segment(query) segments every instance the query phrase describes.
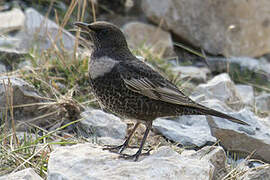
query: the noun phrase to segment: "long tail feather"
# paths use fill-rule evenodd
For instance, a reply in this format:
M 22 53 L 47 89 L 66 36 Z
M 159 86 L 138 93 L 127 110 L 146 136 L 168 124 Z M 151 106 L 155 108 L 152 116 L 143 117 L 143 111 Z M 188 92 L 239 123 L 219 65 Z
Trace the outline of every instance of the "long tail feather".
M 203 113 L 207 115 L 210 115 L 226 119 L 232 122 L 236 123 L 250 126 L 249 124 L 243 121 L 233 117 L 220 112 L 206 107 L 201 105 L 198 106 L 200 107 L 196 108 L 196 109 Z

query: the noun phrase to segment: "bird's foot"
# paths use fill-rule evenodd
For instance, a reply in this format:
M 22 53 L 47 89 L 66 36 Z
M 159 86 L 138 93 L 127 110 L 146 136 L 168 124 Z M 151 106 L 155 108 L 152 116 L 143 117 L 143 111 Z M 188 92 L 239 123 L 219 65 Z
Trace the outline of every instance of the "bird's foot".
M 146 152 L 145 153 L 141 153 L 141 151 L 139 150 L 134 154 L 132 155 L 126 154 L 122 154 L 121 153 L 120 158 L 127 159 L 134 159 L 134 161 L 137 161 L 140 156 L 146 156 L 150 155 L 150 153 L 153 149 L 152 148 L 150 149 Z

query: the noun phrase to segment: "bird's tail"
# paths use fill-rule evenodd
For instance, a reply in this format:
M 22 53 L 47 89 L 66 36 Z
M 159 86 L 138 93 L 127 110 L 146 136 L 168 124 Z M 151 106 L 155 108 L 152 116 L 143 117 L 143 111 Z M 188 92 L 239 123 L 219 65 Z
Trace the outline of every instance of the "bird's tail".
M 196 108 L 198 111 L 206 115 L 210 115 L 222 118 L 224 118 L 232 122 L 236 123 L 250 126 L 249 124 L 243 121 L 233 117 L 220 112 L 213 109 L 211 109 L 201 105 L 198 105 L 198 108 Z

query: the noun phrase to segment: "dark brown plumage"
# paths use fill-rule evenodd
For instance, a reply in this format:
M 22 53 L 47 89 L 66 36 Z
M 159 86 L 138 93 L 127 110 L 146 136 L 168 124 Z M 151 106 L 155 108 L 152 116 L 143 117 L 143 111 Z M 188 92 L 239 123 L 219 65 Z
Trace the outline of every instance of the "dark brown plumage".
M 185 115 L 211 115 L 227 119 L 233 122 L 245 125 L 249 125 L 247 123 L 212 109 L 206 107 L 196 103 L 186 96 L 173 84 L 162 76 L 156 71 L 135 57 L 129 50 L 124 36 L 120 29 L 110 23 L 104 22 L 97 22 L 90 24 L 79 22 L 74 24 L 81 28 L 88 36 L 92 43 L 84 41 L 84 44 L 93 50 L 89 64 L 89 73 L 90 85 L 96 98 L 102 107 L 124 117 L 138 120 L 131 133 L 124 143 L 125 144 L 108 149 L 113 150 L 117 150 L 121 154 L 128 145 L 129 141 L 139 124 L 142 123 L 147 127 L 140 147 L 136 154 L 130 156 L 126 155 L 123 157 L 135 158 L 136 161 L 141 153 L 146 139 L 152 126 L 152 121 L 158 117 L 163 117 Z

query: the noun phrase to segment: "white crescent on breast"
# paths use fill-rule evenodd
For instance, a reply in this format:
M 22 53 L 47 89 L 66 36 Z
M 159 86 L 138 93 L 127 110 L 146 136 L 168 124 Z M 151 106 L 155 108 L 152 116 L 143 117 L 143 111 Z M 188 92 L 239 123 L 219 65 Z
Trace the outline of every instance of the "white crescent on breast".
M 107 73 L 111 72 L 111 71 L 119 62 L 110 58 L 106 56 L 95 59 L 91 59 L 89 65 L 89 74 L 92 79 L 96 79 L 96 78 L 104 76 Z

